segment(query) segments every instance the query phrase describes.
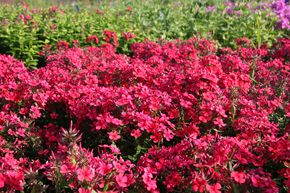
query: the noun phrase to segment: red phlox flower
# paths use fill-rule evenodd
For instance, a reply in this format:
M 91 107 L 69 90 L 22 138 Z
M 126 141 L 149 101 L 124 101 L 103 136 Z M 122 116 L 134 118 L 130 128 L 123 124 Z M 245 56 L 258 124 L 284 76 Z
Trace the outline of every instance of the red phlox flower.
M 0 173 L 0 188 L 3 188 L 5 184 L 5 180 L 4 182 L 5 179 L 4 176 Z
M 134 179 L 132 175 L 125 174 L 119 173 L 120 174 L 116 175 L 116 180 L 119 186 L 123 188 L 130 186 L 134 181 Z
M 209 192 L 210 193 L 221 193 L 220 188 L 221 190 L 221 185 L 218 183 L 217 183 L 213 185 L 208 185 L 207 183 L 206 187 Z
M 246 179 L 246 174 L 245 176 L 244 172 L 237 172 L 233 171 L 232 173 L 231 171 L 231 177 L 237 182 L 241 184 L 245 183 Z
M 121 137 L 118 132 L 119 131 L 111 131 L 113 132 L 109 132 L 109 139 L 113 141 L 116 141 L 120 139 Z
M 116 32 L 113 32 L 108 30 L 104 30 L 105 40 L 108 44 L 111 40 L 113 41 L 113 44 L 115 47 L 117 47 L 119 43 L 118 42 L 117 36 Z M 113 38 L 113 40 L 112 39 Z
M 137 138 L 138 138 L 142 135 L 140 130 L 138 129 L 134 130 L 132 130 L 131 135 L 132 137 Z
M 79 181 L 84 181 L 84 180 L 88 181 L 88 182 L 92 180 L 95 175 L 95 170 L 91 168 L 87 167 L 79 169 L 77 171 L 77 177 Z
M 99 44 L 99 40 L 97 36 L 95 35 L 90 35 L 86 38 L 86 42 L 89 43 L 91 43 L 92 42 L 96 44 L 96 45 Z
M 93 191 L 91 189 L 79 188 L 78 191 L 78 193 L 92 193 Z
M 122 35 L 128 42 L 130 39 L 134 39 L 136 37 L 133 33 L 129 32 L 123 32 Z
M 131 12 L 132 11 L 132 7 L 131 6 L 127 6 L 127 11 Z
M 97 172 L 101 174 L 101 175 L 105 175 L 111 172 L 113 167 L 112 164 L 108 164 L 101 162 L 97 170 Z
M 30 116 L 32 119 L 36 119 L 42 116 L 41 115 L 41 114 L 39 110 L 39 107 L 35 106 L 31 106 L 30 111 Z
M 69 48 L 69 43 L 63 40 L 61 41 L 60 41 L 56 44 L 57 48 L 57 49 L 61 50 L 65 50 Z
M 104 15 L 104 12 L 100 10 L 97 9 L 95 12 L 100 15 Z

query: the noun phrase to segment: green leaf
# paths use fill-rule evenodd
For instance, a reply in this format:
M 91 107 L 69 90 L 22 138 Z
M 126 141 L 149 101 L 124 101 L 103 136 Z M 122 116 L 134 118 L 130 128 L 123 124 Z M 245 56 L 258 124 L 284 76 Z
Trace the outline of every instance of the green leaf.
M 107 182 L 104 187 L 103 190 L 103 192 L 106 192 L 107 191 L 109 186 L 109 182 Z

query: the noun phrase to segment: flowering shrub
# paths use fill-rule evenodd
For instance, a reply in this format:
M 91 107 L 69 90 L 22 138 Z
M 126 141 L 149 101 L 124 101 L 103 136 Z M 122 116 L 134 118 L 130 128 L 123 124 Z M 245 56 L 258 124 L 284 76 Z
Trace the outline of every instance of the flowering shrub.
M 290 29 L 290 5 L 287 5 L 287 2 L 289 1 L 281 0 L 277 0 L 272 3 L 272 8 L 273 10 L 276 14 L 279 20 L 278 22 L 278 26 L 281 28 L 290 30 L 288 29 Z
M 242 1 L 224 0 L 187 0 L 177 1 L 169 0 L 160 2 L 159 0 L 147 0 L 141 4 L 136 1 L 126 0 L 113 2 L 88 0 L 78 1 L 59 1 L 51 0 L 45 1 L 23 0 L 6 4 L 1 0 L 0 19 L 0 53 L 12 55 L 25 63 L 26 67 L 33 69 L 43 66 L 44 59 L 43 55 L 48 45 L 54 51 L 59 41 L 66 41 L 69 46 L 77 45 L 81 47 L 96 45 L 100 45 L 106 41 L 114 44 L 117 48 L 117 53 L 131 54 L 129 47 L 133 42 L 141 42 L 145 39 L 156 41 L 161 38 L 167 40 L 180 39 L 184 40 L 196 36 L 215 40 L 220 47 L 235 47 L 234 40 L 239 37 L 246 37 L 252 40 L 252 44 L 259 45 L 261 41 L 271 45 L 279 37 L 288 37 L 289 28 L 275 28 L 278 18 L 280 27 L 288 25 L 289 17 L 289 9 L 283 0 L 278 0 L 272 11 L 270 5 L 274 0 L 261 1 L 253 0 Z
M 271 49 L 264 46 L 258 49 L 252 48 L 248 39 L 237 39 L 238 48 L 234 50 L 227 48 L 217 50 L 213 43 L 205 39 L 192 38 L 186 41 L 165 42 L 158 44 L 150 41 L 132 44 L 131 50 L 134 54 L 130 57 L 115 52 L 116 41 L 114 33 L 105 32 L 113 44 L 105 43 L 100 47 L 70 48 L 63 42 L 59 44 L 57 52 L 48 56 L 46 66 L 29 72 L 22 63 L 9 56 L 0 55 L 0 138 L 0 191 L 11 192 L 19 190 L 39 192 L 49 191 L 56 192 L 190 192 L 278 192 L 289 188 L 289 151 L 290 83 L 289 39 L 280 39 Z M 98 44 L 97 38 L 92 36 L 88 40 Z

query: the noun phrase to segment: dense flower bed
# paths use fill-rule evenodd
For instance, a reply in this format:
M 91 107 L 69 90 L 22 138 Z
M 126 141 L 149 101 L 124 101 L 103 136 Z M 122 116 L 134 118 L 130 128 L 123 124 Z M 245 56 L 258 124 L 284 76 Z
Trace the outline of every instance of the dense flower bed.
M 29 192 L 78 192 L 82 193 L 95 192 L 236 192 L 277 192 L 288 189 L 290 182 L 289 153 L 290 81 L 290 39 L 281 39 L 271 48 L 263 46 L 259 49 L 253 49 L 247 39 L 238 40 L 239 47 L 235 50 L 225 48 L 217 51 L 214 44 L 204 39 L 193 38 L 186 41 L 163 42 L 159 44 L 152 42 L 136 43 L 131 46 L 133 53 L 131 57 L 115 53 L 114 45 L 104 43 L 101 47 L 69 48 L 60 45 L 57 53 L 50 55 L 47 60 L 47 66 L 33 71 L 28 71 L 22 63 L 9 56 L 1 55 L 0 62 L 0 190 L 7 192 L 22 190 Z

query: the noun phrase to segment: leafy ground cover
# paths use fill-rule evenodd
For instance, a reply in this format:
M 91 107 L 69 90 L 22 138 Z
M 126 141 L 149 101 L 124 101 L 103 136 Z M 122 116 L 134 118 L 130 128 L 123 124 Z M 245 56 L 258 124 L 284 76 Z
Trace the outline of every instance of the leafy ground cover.
M 31 1 L 30 5 L 24 2 L 15 5 L 1 6 L 0 15 L 0 53 L 5 54 L 10 54 L 19 59 L 25 62 L 26 66 L 33 68 L 42 66 L 44 58 L 38 54 L 46 45 L 50 45 L 54 49 L 58 41 L 67 41 L 71 46 L 75 40 L 82 46 L 86 46 L 91 45 L 86 41 L 89 36 L 94 35 L 98 37 L 100 45 L 105 38 L 104 33 L 105 30 L 116 32 L 119 42 L 118 53 L 127 53 L 128 55 L 129 50 L 128 42 L 124 42 L 122 37 L 123 32 L 129 32 L 134 34 L 135 38 L 129 43 L 138 42 L 148 39 L 155 41 L 159 39 L 180 39 L 184 40 L 196 36 L 215 40 L 217 45 L 221 47 L 235 47 L 235 38 L 245 37 L 249 38 L 255 46 L 260 46 L 263 41 L 269 44 L 269 45 L 279 37 L 286 37 L 289 33 L 289 26 L 285 25 L 289 22 L 289 7 L 280 0 L 275 3 L 264 1 L 259 2 L 255 1 L 243 1 L 235 3 L 230 2 L 206 0 L 208 1 L 193 1 L 185 0 L 179 1 L 167 0 L 161 1 L 157 0 L 141 1 L 136 1 L 96 1 L 100 3 L 92 4 L 80 3 L 68 4 L 58 7 L 54 6 L 41 8 L 33 6 L 35 4 L 39 6 L 41 1 Z M 278 27 L 284 27 L 278 31 L 274 29 Z

